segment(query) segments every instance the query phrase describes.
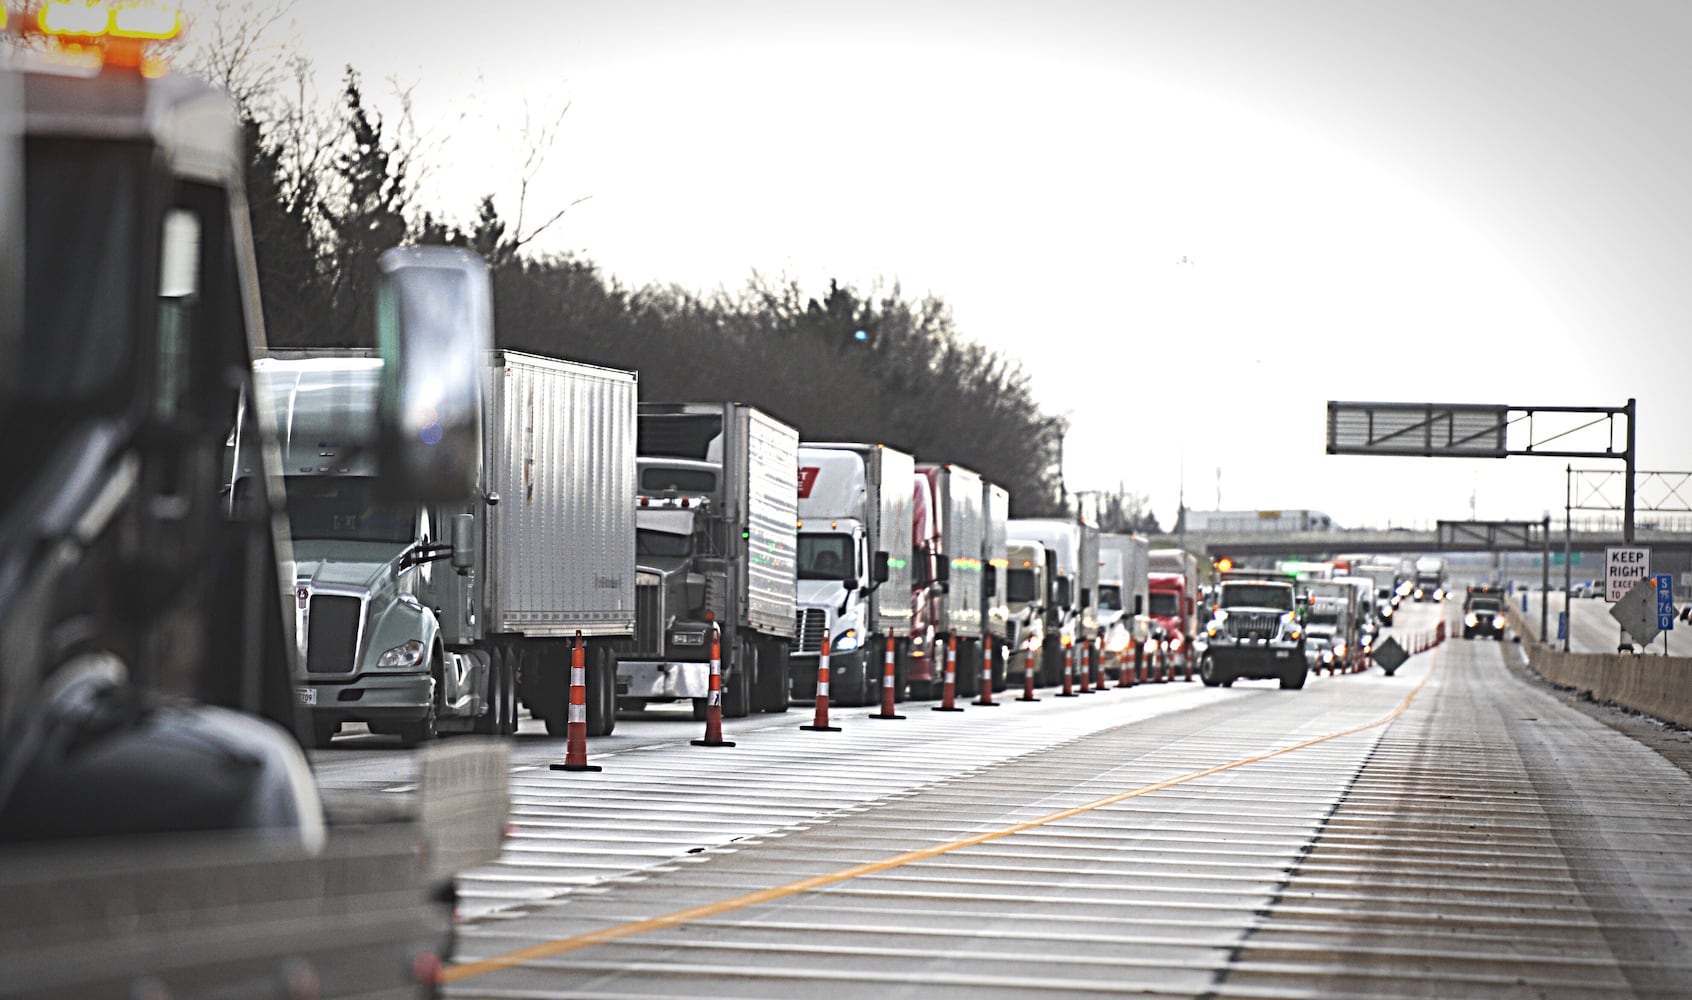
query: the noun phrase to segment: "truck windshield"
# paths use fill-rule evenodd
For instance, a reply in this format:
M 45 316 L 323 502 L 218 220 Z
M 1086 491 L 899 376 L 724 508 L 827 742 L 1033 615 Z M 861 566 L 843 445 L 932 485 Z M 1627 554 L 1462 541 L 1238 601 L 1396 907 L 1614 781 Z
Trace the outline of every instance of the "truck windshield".
M 1025 604 L 1035 602 L 1038 594 L 1035 572 L 1031 569 L 1013 569 L 1007 571 L 1007 601 Z
M 825 580 L 848 580 L 855 579 L 852 536 L 843 534 L 800 534 L 798 538 L 798 575 L 800 579 Z
M 1500 603 L 1496 600 L 1488 598 L 1489 599 L 1476 599 L 1472 601 L 1470 610 L 1480 613 L 1495 613 L 1499 611 L 1500 607 Z
M 1308 625 L 1337 625 L 1340 616 L 1335 612 L 1328 611 L 1324 612 L 1313 612 L 1308 617 Z
M 1122 605 L 1120 595 L 1120 587 L 1115 585 L 1101 585 L 1099 587 L 1098 610 L 1108 612 L 1122 611 Z
M 1160 617 L 1175 617 L 1179 615 L 1179 603 L 1177 595 L 1165 592 L 1154 592 L 1149 595 L 1148 610 L 1148 615 Z
M 707 470 L 686 468 L 650 467 L 641 470 L 640 489 L 643 493 L 655 495 L 673 491 L 678 495 L 704 495 L 714 494 L 717 488 L 717 474 Z
M 1283 611 L 1290 611 L 1294 608 L 1292 588 L 1268 584 L 1231 584 L 1223 586 L 1221 606 L 1225 608 L 1240 607 L 1268 608 Z
M 378 501 L 375 477 L 355 476 L 290 476 L 284 480 L 292 537 L 296 539 L 408 543 L 415 539 L 416 511 L 411 507 Z
M 691 551 L 691 540 L 689 536 L 647 529 L 636 529 L 636 556 L 676 557 L 688 557 Z

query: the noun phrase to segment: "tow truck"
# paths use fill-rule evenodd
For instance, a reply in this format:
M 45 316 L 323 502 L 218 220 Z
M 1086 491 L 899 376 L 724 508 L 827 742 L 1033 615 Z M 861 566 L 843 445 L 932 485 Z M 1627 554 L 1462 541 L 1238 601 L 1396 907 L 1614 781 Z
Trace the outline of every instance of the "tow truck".
M 162 66 L 155 49 L 180 33 L 180 14 L 144 5 L 51 1 L 26 14 L 0 12 L 0 33 L 28 40 L 0 54 L 0 405 L 0 452 L 8 472 L 0 483 L 0 899 L 1 993 L 22 996 L 430 996 L 450 947 L 451 874 L 497 855 L 506 817 L 506 749 L 464 742 L 417 758 L 417 795 L 325 802 L 312 781 L 293 698 L 298 661 L 286 571 L 291 558 L 273 427 L 257 428 L 265 469 L 252 503 L 234 509 L 219 493 L 221 455 L 265 343 L 242 175 L 241 129 L 227 95 Z M 431 320 L 420 299 L 451 303 L 455 292 L 430 273 L 389 274 L 377 311 L 391 381 L 373 440 L 389 491 L 421 500 L 470 494 L 474 470 L 456 466 L 473 401 L 431 393 L 428 375 L 478 357 L 490 330 Z

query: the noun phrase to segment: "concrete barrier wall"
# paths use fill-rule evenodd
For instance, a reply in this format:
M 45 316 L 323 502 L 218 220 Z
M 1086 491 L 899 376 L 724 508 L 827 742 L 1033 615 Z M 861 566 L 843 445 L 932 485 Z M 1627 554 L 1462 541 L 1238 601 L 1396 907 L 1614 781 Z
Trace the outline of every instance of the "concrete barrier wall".
M 1590 694 L 1595 700 L 1612 703 L 1679 725 L 1692 727 L 1692 658 L 1610 653 L 1564 653 L 1535 640 L 1537 622 L 1527 623 L 1515 605 L 1506 614 L 1513 632 L 1522 638 L 1522 646 L 1533 669 L 1550 682 Z

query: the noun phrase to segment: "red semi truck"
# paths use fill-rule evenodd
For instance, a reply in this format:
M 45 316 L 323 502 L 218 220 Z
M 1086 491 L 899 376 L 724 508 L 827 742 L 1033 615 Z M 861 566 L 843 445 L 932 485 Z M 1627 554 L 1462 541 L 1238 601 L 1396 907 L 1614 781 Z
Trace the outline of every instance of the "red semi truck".
M 1149 615 L 1163 631 L 1176 662 L 1184 665 L 1190 661 L 1192 644 L 1199 628 L 1197 617 L 1199 578 L 1198 559 L 1192 553 L 1178 549 L 1157 549 L 1149 552 L 1149 566 L 1152 571 L 1148 577 Z

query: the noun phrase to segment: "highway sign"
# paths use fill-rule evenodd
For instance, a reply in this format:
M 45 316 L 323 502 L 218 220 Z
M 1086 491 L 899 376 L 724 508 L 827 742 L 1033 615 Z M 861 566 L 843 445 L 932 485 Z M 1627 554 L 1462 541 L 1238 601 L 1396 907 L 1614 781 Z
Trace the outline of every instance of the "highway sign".
M 1674 628 L 1675 610 L 1673 603 L 1673 578 L 1671 574 L 1659 574 L 1654 577 L 1656 600 L 1657 624 L 1659 631 L 1668 631 Z
M 1626 547 L 1610 547 L 1606 549 L 1605 572 L 1606 600 L 1613 603 L 1619 601 L 1638 583 L 1650 579 L 1650 548 L 1630 546 Z
M 1648 577 L 1641 580 L 1623 595 L 1610 612 L 1634 642 L 1647 646 L 1659 633 L 1657 609 L 1657 591 L 1655 581 Z
M 1385 641 L 1375 646 L 1371 654 L 1372 659 L 1378 664 L 1390 675 L 1409 658 L 1409 654 L 1392 637 L 1388 637 Z

